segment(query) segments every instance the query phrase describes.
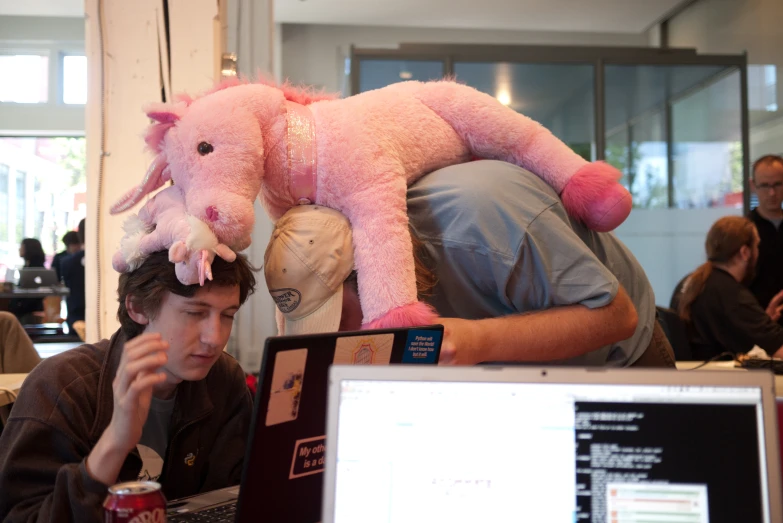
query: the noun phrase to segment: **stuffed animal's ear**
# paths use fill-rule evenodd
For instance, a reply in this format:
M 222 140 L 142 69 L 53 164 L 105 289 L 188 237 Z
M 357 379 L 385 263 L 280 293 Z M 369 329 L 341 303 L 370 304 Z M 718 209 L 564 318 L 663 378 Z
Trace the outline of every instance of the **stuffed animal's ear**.
M 176 103 L 152 103 L 148 104 L 144 107 L 144 111 L 150 119 L 154 120 L 159 123 L 174 123 L 180 119 L 184 114 L 187 108 L 188 103 L 184 100 Z
M 144 138 L 146 143 L 150 150 L 158 153 L 162 152 L 163 145 L 163 141 L 169 129 L 175 125 L 185 113 L 189 102 L 185 100 L 174 103 L 156 103 L 148 104 L 144 109 L 148 117 L 155 121 L 147 130 Z
M 167 161 L 163 155 L 158 155 L 151 164 L 141 184 L 128 192 L 110 208 L 110 214 L 114 215 L 125 211 L 137 204 L 146 195 L 160 187 L 170 178 L 170 172 Z

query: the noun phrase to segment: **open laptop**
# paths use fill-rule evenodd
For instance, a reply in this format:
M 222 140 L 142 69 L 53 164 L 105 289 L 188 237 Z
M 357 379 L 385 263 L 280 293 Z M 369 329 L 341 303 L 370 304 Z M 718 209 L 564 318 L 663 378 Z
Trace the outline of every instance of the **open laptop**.
M 773 375 L 765 371 L 731 372 L 679 372 L 664 370 L 545 369 L 498 367 L 368 368 L 333 366 L 330 375 L 323 523 L 383 522 L 387 523 L 509 521 L 615 523 L 648 522 L 783 522 Z
M 56 271 L 50 269 L 34 267 L 28 267 L 19 269 L 19 278 L 17 286 L 21 289 L 34 289 L 42 287 L 49 287 L 57 285 L 58 281 Z
M 294 336 L 272 337 L 266 340 L 261 366 L 250 433 L 246 449 L 241 485 L 171 502 L 168 507 L 168 521 L 213 521 L 315 523 L 320 520 L 325 446 L 328 369 L 333 363 L 360 365 L 417 364 L 434 365 L 438 362 L 444 327 L 436 326 Z

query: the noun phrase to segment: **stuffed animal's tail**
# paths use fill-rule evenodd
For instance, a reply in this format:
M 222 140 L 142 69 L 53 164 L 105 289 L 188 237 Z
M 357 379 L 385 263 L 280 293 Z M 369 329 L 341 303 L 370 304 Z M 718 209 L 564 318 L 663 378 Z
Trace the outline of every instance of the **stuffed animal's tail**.
M 601 231 L 612 230 L 625 220 L 631 209 L 631 197 L 627 190 L 618 183 L 621 173 L 608 164 L 587 162 L 539 123 L 505 106 L 491 96 L 455 82 L 445 81 L 421 84 L 415 95 L 420 101 L 450 124 L 475 156 L 506 161 L 528 169 L 543 179 L 560 195 L 569 214 L 583 221 L 592 229 Z

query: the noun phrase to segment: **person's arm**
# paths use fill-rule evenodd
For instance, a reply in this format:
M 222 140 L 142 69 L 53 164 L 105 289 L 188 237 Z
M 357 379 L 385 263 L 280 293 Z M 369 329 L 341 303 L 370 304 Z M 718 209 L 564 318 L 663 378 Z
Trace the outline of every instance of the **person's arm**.
M 50 268 L 51 269 L 55 270 L 58 283 L 61 281 L 60 262 L 62 257 L 62 253 L 56 253 L 52 260 Z
M 65 286 L 70 288 L 72 284 L 72 275 L 71 275 L 73 259 L 74 255 L 70 254 L 61 259 L 59 262 L 61 280 Z
M 123 352 L 113 384 L 114 407 L 111 421 L 88 456 L 85 462 L 86 468 L 90 476 L 106 485 L 114 484 L 128 455 L 141 439 L 143 428 L 148 416 L 154 386 L 163 382 L 166 374 L 154 372 L 166 363 L 168 343 L 162 340 L 159 333 L 145 333 L 126 343 Z
M 771 355 L 779 353 L 783 347 L 783 327 L 773 321 L 749 290 L 744 289 L 728 304 L 728 312 L 720 328 L 724 328 L 728 330 L 725 334 L 724 339 L 731 339 L 738 338 L 743 345 L 750 347 L 757 345 Z
M 778 322 L 783 312 L 783 291 L 781 291 L 775 295 L 770 302 L 767 307 L 766 312 L 773 322 Z
M 627 294 L 621 286 L 613 300 L 607 305 L 591 309 L 583 305 L 560 306 L 541 311 L 480 320 L 442 319 L 445 331 L 440 363 L 447 364 L 473 364 L 490 361 L 548 361 L 572 358 L 631 337 L 637 327 L 637 312 Z
M 67 391 L 53 398 L 53 406 L 43 409 L 52 413 L 43 417 L 28 416 L 22 402 L 41 402 L 30 388 L 36 386 L 35 382 L 25 383 L 11 416 L 0 437 L 0 522 L 102 521 L 102 505 L 109 486 L 115 483 L 129 453 L 139 440 L 147 416 L 150 400 L 147 394 L 163 375 L 152 372 L 163 363 L 159 353 L 166 348 L 158 335 L 142 335 L 126 344 L 114 384 L 114 410 L 111 423 L 93 448 L 85 436 L 93 420 L 90 413 L 83 413 L 68 404 Z
M 89 475 L 85 467 L 85 458 L 88 442 L 77 440 L 43 420 L 28 418 L 15 418 L 11 416 L 0 438 L 0 521 L 13 522 L 102 521 L 102 505 L 107 493 L 107 486 Z

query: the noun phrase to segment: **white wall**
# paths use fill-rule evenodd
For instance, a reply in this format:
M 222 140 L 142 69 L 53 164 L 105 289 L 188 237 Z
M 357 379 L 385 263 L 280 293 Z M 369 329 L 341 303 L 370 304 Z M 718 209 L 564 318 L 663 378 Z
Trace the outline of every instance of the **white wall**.
M 696 48 L 700 53 L 735 54 L 747 51 L 749 64 L 771 64 L 777 66 L 777 83 L 776 90 L 779 109 L 775 111 L 750 111 L 750 160 L 765 154 L 783 152 L 783 142 L 780 138 L 783 134 L 783 24 L 783 0 L 700 0 L 670 21 L 669 34 L 670 45 Z
M 343 91 L 345 60 L 350 54 L 350 46 L 363 47 L 394 47 L 401 43 L 451 43 L 551 45 L 648 46 L 648 37 L 646 33 L 637 35 L 588 33 L 499 31 L 386 27 L 282 24 L 282 75 L 293 83 L 301 83 L 322 87 L 331 92 Z
M 715 208 L 711 209 L 685 210 L 664 209 L 658 210 L 634 209 L 626 221 L 616 230 L 616 235 L 631 251 L 643 267 L 652 285 L 656 299 L 656 304 L 668 307 L 673 290 L 680 279 L 704 262 L 706 257 L 704 245 L 707 231 L 719 217 L 731 214 L 741 214 L 741 209 Z
M 23 16 L 0 16 L 0 53 L 41 53 L 49 56 L 49 69 L 50 89 L 47 103 L 39 104 L 0 103 L 0 134 L 16 136 L 25 135 L 82 135 L 84 131 L 84 105 L 66 105 L 58 101 L 57 82 L 53 81 L 61 72 L 59 65 L 61 53 L 84 54 L 84 18 L 27 17 Z M 13 81 L 3 77 L 0 81 Z
M 79 42 L 84 46 L 85 32 L 84 19 L 68 17 L 40 17 L 18 16 L 0 16 L 0 41 L 36 41 L 41 42 L 68 41 Z

